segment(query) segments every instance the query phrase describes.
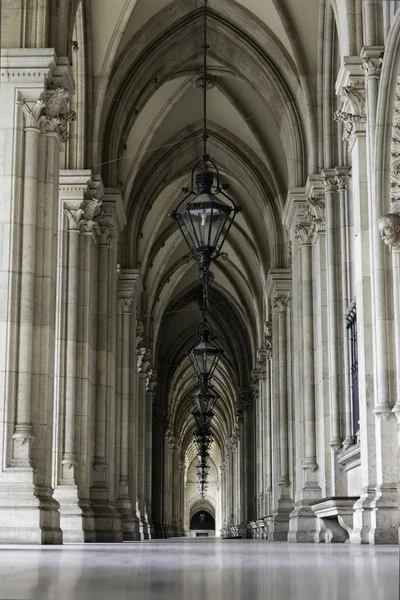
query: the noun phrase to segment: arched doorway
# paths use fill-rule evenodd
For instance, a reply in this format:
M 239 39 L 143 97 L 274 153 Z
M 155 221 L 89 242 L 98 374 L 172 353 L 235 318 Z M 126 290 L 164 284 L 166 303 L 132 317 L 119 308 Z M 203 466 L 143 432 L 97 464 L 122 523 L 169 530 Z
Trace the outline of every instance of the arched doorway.
M 204 509 L 201 509 L 194 513 L 190 521 L 190 537 L 215 537 L 215 520 L 211 513 Z

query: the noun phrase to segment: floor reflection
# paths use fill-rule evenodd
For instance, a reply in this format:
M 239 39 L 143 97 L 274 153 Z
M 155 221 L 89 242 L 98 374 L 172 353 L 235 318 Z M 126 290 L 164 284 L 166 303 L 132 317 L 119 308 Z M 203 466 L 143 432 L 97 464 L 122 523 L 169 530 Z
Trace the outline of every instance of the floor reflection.
M 61 547 L 0 547 L 0 600 L 237 600 L 309 600 L 315 598 L 319 600 L 344 600 L 355 597 L 365 600 L 398 600 L 398 548 L 389 546 L 311 545 L 268 543 L 264 541 L 235 541 L 212 539 L 179 539 L 114 545 L 68 545 Z

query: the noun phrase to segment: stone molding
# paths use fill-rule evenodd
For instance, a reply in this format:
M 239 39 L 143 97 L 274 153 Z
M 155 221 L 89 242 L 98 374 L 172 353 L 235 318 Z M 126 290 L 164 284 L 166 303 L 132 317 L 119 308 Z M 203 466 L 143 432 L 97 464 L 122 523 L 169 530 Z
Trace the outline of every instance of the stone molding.
M 54 48 L 11 48 L 9 49 L 1 49 L 0 72 L 1 83 L 8 83 L 15 84 L 19 86 L 24 84 L 64 88 L 73 93 L 75 86 L 71 68 L 68 57 L 57 57 Z
M 273 299 L 276 297 L 290 297 L 292 288 L 292 275 L 290 269 L 270 269 L 268 273 L 267 280 L 267 293 L 269 298 Z

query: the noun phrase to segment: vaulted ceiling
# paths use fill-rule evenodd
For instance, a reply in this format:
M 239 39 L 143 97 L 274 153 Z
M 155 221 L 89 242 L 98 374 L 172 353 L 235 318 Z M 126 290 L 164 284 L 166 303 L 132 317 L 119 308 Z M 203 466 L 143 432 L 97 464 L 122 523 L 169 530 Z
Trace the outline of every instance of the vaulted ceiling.
M 194 84 L 202 71 L 202 0 L 96 0 L 92 3 L 90 24 L 93 85 L 92 130 L 92 162 L 108 186 L 123 189 L 128 220 L 120 250 L 121 268 L 139 268 L 145 293 L 141 313 L 160 384 L 162 401 L 168 408 L 176 435 L 180 437 L 188 456 L 194 453 L 191 438 L 193 427 L 190 398 L 196 383 L 186 354 L 200 317 L 198 267 L 187 259 L 187 249 L 168 213 L 178 204 L 192 168 L 201 154 L 202 95 Z M 213 86 L 208 93 L 209 152 L 217 164 L 235 202 L 243 207 L 225 245 L 228 258 L 213 265 L 215 279 L 209 317 L 225 351 L 214 383 L 221 397 L 216 409 L 214 460 L 221 460 L 222 448 L 235 427 L 235 400 L 239 386 L 248 386 L 257 351 L 262 344 L 269 309 L 265 289 L 268 269 L 287 267 L 289 251 L 281 216 L 288 188 L 304 185 L 306 175 L 317 170 L 317 96 L 319 4 L 318 0 L 208 0 L 209 73 Z

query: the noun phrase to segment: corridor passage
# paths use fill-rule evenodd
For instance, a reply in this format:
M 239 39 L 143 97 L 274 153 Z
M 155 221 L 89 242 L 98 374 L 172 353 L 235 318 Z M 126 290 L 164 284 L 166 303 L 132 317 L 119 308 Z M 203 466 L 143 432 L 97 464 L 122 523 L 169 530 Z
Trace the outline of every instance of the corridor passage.
M 398 600 L 398 548 L 394 546 L 375 546 L 291 544 L 249 540 L 187 539 L 168 540 L 107 545 L 70 545 L 55 547 L 45 546 L 39 547 L 17 546 L 0 548 L 0 600 L 221 600 L 349 600 L 356 597 L 365 600 Z

